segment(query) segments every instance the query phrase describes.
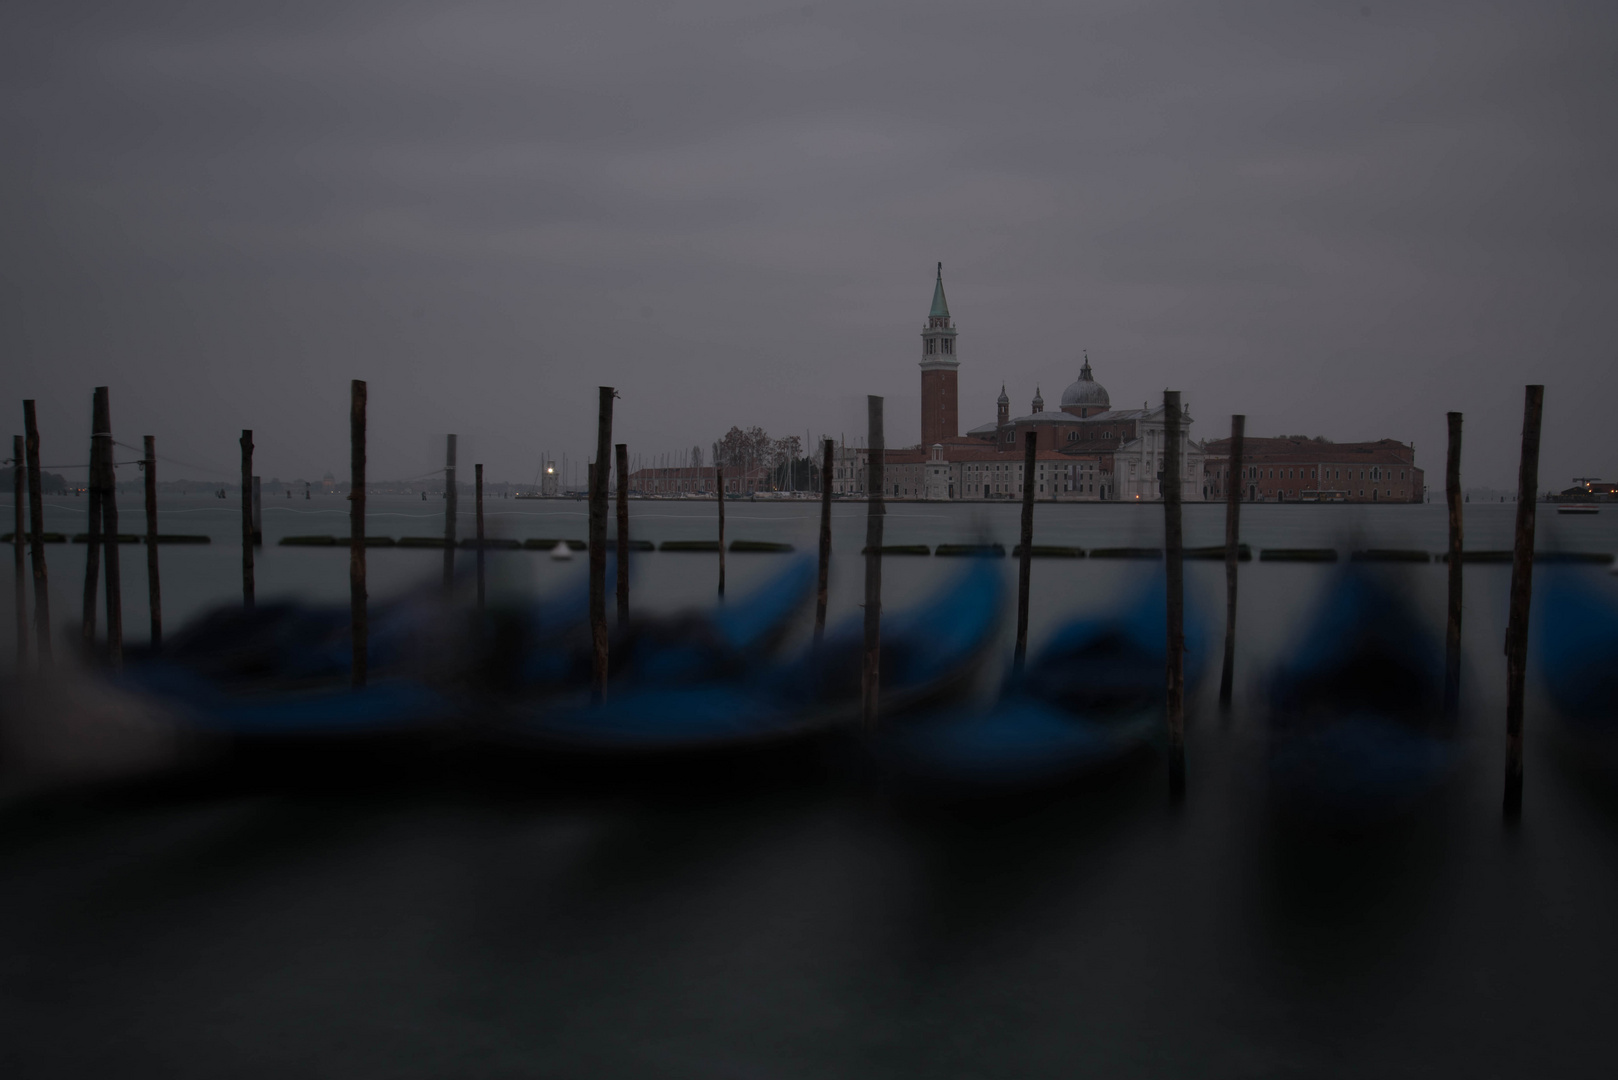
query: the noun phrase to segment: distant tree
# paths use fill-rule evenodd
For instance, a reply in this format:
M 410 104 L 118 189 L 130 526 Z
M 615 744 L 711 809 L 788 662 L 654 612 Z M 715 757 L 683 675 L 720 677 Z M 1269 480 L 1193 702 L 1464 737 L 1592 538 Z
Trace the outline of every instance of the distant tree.
M 729 468 L 751 469 L 770 462 L 773 442 L 761 427 L 755 426 L 745 430 L 734 425 L 716 445 L 715 460 Z
M 48 472 L 41 472 L 41 494 L 62 494 L 69 490 L 67 482 L 61 475 Z M 13 468 L 7 467 L 0 469 L 0 490 L 10 494 L 13 490 L 15 472 Z M 26 464 L 22 469 L 26 477 Z

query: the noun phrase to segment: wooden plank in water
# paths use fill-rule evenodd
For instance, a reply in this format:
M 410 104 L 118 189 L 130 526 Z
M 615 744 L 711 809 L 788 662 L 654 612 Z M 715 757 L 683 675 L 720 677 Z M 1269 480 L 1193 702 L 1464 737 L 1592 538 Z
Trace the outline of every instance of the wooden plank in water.
M 978 556 L 1003 557 L 1007 554 L 1004 545 L 997 543 L 989 544 L 939 544 L 934 552 L 934 556 Z
M 1225 560 L 1227 555 L 1227 549 L 1225 545 L 1208 546 L 1184 549 L 1182 555 L 1183 559 Z M 1242 543 L 1237 545 L 1237 560 L 1242 562 L 1251 561 L 1253 552 L 1248 544 Z

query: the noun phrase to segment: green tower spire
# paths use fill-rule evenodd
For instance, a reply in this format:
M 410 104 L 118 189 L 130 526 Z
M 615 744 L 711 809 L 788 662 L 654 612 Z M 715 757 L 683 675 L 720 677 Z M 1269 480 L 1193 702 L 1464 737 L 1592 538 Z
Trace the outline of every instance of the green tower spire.
M 938 263 L 937 276 L 930 314 L 931 318 L 949 318 L 949 313 L 941 276 L 942 262 Z

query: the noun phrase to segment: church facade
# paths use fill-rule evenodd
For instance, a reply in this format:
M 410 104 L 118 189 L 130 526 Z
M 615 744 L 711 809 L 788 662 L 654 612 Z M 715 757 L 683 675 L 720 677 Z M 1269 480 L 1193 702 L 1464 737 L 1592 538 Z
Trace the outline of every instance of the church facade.
M 1161 499 L 1163 462 L 1169 452 L 1164 407 L 1144 402 L 1141 409 L 1113 409 L 1108 391 L 1096 382 L 1086 354 L 1076 380 L 1064 390 L 1056 410 L 1048 411 L 1037 387 L 1027 414 L 1013 416 L 1004 386 L 997 400 L 995 420 L 960 433 L 958 414 L 958 333 L 949 311 L 939 263 L 931 307 L 921 334 L 921 445 L 885 451 L 884 496 L 936 500 L 1021 500 L 1025 483 L 1034 483 L 1036 499 L 1060 501 L 1143 501 Z M 1184 407 L 1178 448 L 1185 500 L 1208 499 L 1202 447 L 1191 438 L 1190 408 Z M 838 449 L 832 479 L 835 494 L 865 494 L 868 456 L 863 447 Z M 1036 433 L 1035 474 L 1024 478 L 1024 435 Z

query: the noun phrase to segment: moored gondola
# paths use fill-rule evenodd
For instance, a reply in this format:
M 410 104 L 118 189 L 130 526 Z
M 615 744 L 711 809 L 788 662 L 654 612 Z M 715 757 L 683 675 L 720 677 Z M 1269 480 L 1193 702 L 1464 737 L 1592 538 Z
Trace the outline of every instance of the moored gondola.
M 1353 564 L 1333 580 L 1310 624 L 1270 676 L 1268 688 L 1269 763 L 1272 788 L 1289 812 L 1337 825 L 1369 824 L 1399 816 L 1448 778 L 1455 759 L 1454 724 L 1443 712 L 1444 646 L 1420 615 L 1391 572 Z
M 997 701 L 988 708 L 953 707 L 885 726 L 873 742 L 880 759 L 895 777 L 946 794 L 981 794 L 1019 790 L 1060 782 L 1118 762 L 1150 746 L 1162 735 L 1165 720 L 1166 610 L 1165 578 L 1160 569 L 1120 607 L 1071 621 L 1059 629 L 1021 673 L 1008 678 Z M 1185 624 L 1187 690 L 1195 689 L 1207 656 L 1201 619 L 1189 610 Z

